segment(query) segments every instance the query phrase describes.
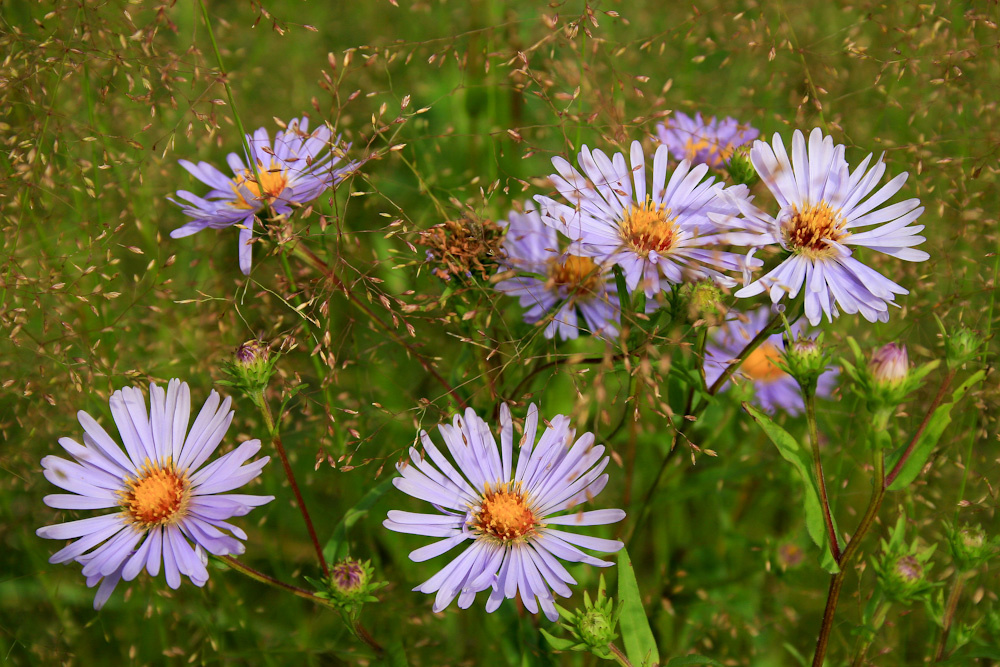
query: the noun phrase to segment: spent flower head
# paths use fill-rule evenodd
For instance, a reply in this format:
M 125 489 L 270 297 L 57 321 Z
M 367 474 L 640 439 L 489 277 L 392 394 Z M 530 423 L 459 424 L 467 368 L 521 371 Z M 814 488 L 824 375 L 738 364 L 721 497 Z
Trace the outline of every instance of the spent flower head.
M 227 163 L 234 175 L 230 177 L 206 161 L 196 164 L 182 159 L 178 163 L 199 180 L 212 188 L 204 197 L 182 190 L 176 192 L 178 200 L 167 198 L 182 208 L 191 221 L 170 233 L 172 238 L 182 238 L 207 228 L 224 228 L 239 225 L 239 265 L 242 272 L 248 275 L 251 269 L 253 228 L 258 214 L 269 208 L 276 216 L 288 215 L 297 207 L 312 201 L 356 170 L 360 163 L 354 161 L 337 168 L 351 144 L 341 146 L 339 137 L 332 139 L 332 131 L 325 124 L 309 132 L 309 118 L 289 120 L 285 129 L 277 133 L 272 144 L 265 127 L 244 138 L 251 154 L 242 157 L 235 152 L 227 155 Z
M 110 406 L 125 452 L 87 412 L 77 412 L 84 430 L 83 445 L 68 437 L 58 441 L 75 461 L 49 455 L 41 461 L 47 480 L 71 493 L 45 496 L 44 502 L 52 508 L 75 510 L 115 509 L 112 513 L 40 528 L 36 533 L 43 538 L 62 540 L 79 538 L 50 557 L 51 563 L 80 562 L 89 587 L 101 584 L 93 605 L 100 610 L 120 580 L 131 581 L 144 569 L 155 578 L 162 566 L 168 586 L 178 588 L 183 574 L 199 587 L 208 582 L 207 555 L 237 555 L 243 553 L 246 533 L 226 520 L 273 500 L 273 496 L 226 494 L 258 477 L 269 456 L 246 463 L 261 447 L 259 440 L 248 440 L 208 465 L 204 465 L 220 444 L 232 420 L 231 402 L 212 391 L 189 432 L 190 396 L 188 384 L 171 379 L 165 391 L 155 384 L 150 385 L 150 413 L 139 389 L 126 387 L 111 394 Z
M 569 598 L 574 580 L 558 559 L 606 567 L 613 564 L 582 552 L 578 547 L 612 553 L 622 548 L 623 542 L 558 530 L 554 526 L 591 526 L 619 522 L 626 514 L 618 509 L 582 511 L 580 506 L 594 499 L 607 483 L 605 447 L 594 444 L 594 435 L 588 432 L 577 438 L 568 416 L 556 415 L 538 439 L 539 415 L 535 405 L 530 406 L 514 464 L 514 424 L 507 404 L 500 406 L 500 447 L 485 422 L 471 409 L 438 427 L 451 458 L 438 449 L 426 432 L 420 433 L 424 454 L 411 447 L 409 461 L 396 465 L 401 476 L 393 480 L 396 487 L 408 495 L 431 503 L 438 512 L 431 515 L 392 510 L 382 525 L 393 531 L 441 538 L 410 553 L 411 561 L 422 562 L 462 545 L 465 549 L 436 574 L 413 590 L 436 594 L 433 609 L 439 613 L 457 597 L 462 609 L 472 605 L 478 592 L 490 590 L 485 610 L 494 612 L 504 599 L 519 598 L 530 613 L 538 613 L 539 605 L 549 620 L 558 620 L 554 594 Z

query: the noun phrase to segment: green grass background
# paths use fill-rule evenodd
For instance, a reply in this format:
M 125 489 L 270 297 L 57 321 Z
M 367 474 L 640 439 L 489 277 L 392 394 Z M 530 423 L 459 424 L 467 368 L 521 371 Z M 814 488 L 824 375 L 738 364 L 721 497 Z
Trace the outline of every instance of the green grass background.
M 598 504 L 634 509 L 670 443 L 661 401 L 682 412 L 683 388 L 666 370 L 690 363 L 681 326 L 666 331 L 648 352 L 661 397 L 619 364 L 573 362 L 606 354 L 600 341 L 546 342 L 509 299 L 495 299 L 486 282 L 444 284 L 418 264 L 417 232 L 449 219 L 499 219 L 535 194 L 548 192 L 549 159 L 588 145 L 612 152 L 653 134 L 657 120 L 672 110 L 735 117 L 769 134 L 819 126 L 847 146 L 850 163 L 885 150 L 889 175 L 910 172 L 902 197 L 920 197 L 930 262 L 912 265 L 865 253 L 863 259 L 911 290 L 886 325 L 847 316 L 824 328 L 839 351 L 847 334 L 869 345 L 902 340 L 919 362 L 944 354 L 933 316 L 991 334 L 996 318 L 1000 58 L 997 3 L 827 2 L 564 3 L 496 2 L 208 2 L 208 9 L 239 115 L 248 130 L 302 115 L 335 124 L 356 156 L 375 155 L 361 171 L 284 230 L 325 258 L 372 314 L 407 341 L 409 349 L 297 259 L 280 256 L 277 236 L 257 246 L 252 277 L 238 273 L 235 229 L 169 239 L 185 219 L 165 198 L 178 189 L 205 190 L 175 163 L 181 158 L 221 165 L 240 139 L 198 3 L 9 2 L 0 5 L 0 260 L 0 662 L 26 664 L 356 664 L 368 658 L 334 614 L 220 568 L 203 590 L 187 584 L 175 592 L 145 577 L 119 590 L 99 615 L 77 567 L 48 565 L 56 544 L 35 537 L 35 528 L 66 519 L 40 500 L 52 491 L 37 463 L 65 436 L 79 437 L 75 411 L 84 409 L 109 428 L 108 394 L 123 386 L 179 377 L 190 383 L 195 404 L 205 399 L 236 345 L 257 335 L 288 348 L 272 398 L 306 383 L 283 417 L 284 441 L 324 541 L 347 510 L 390 475 L 417 432 L 451 416 L 454 405 L 417 359 L 420 354 L 483 415 L 493 415 L 500 399 L 539 401 L 544 416 L 567 412 L 613 451 L 612 480 Z M 812 651 L 828 584 L 802 525 L 795 484 L 772 447 L 728 396 L 704 417 L 691 439 L 719 456 L 678 457 L 655 500 L 650 522 L 595 531 L 609 536 L 638 531 L 631 554 L 662 656 L 699 652 L 731 665 L 795 665 Z M 481 606 L 432 615 L 430 596 L 409 592 L 445 562 L 410 563 L 405 555 L 425 540 L 386 532 L 380 525 L 387 509 L 419 506 L 393 489 L 350 531 L 351 553 L 372 561 L 389 586 L 363 616 L 376 638 L 401 641 L 411 664 L 596 664 L 596 658 L 548 652 L 535 628 L 550 626 L 508 602 L 491 616 Z M 877 535 L 905 512 L 913 535 L 939 542 L 945 519 L 973 523 L 997 532 L 997 380 L 991 375 L 955 416 L 926 472 L 910 490 L 890 496 Z M 299 586 L 318 566 L 276 460 L 251 492 L 275 494 L 278 500 L 239 521 L 248 531 L 246 562 Z M 847 390 L 822 406 L 821 426 L 834 506 L 842 530 L 853 531 L 869 494 L 867 454 L 857 438 L 861 408 Z M 925 611 L 896 609 L 871 651 L 875 665 L 922 664 L 937 637 Z M 834 634 L 831 665 L 851 654 L 855 627 L 874 580 L 870 569 L 848 579 Z M 996 565 L 977 573 L 960 604 L 962 623 L 972 624 L 998 605 Z M 239 401 L 226 446 L 264 433 L 250 403 Z M 934 392 L 936 375 L 898 418 L 902 433 L 913 431 Z M 806 552 L 804 564 L 782 570 L 777 549 L 791 543 Z M 594 568 L 573 566 L 581 588 L 597 589 Z M 942 546 L 932 578 L 948 581 L 949 565 Z M 536 364 L 569 357 L 571 362 L 543 370 L 518 387 Z M 991 340 L 974 365 L 994 365 L 997 344 Z

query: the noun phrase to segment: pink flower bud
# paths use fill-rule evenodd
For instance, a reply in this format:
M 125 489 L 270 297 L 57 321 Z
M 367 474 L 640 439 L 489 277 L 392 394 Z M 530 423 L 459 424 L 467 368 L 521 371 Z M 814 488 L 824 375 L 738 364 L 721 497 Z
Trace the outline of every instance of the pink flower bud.
M 898 346 L 894 343 L 889 343 L 874 353 L 869 364 L 869 369 L 875 381 L 881 385 L 894 387 L 900 385 L 907 377 L 909 373 L 909 364 L 907 351 L 905 345 Z

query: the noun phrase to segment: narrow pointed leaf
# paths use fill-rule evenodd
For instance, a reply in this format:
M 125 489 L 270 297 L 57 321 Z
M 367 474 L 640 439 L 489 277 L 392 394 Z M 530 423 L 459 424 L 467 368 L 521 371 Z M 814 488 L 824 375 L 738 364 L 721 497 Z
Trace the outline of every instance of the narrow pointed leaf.
M 795 438 L 772 420 L 761 410 L 747 403 L 743 403 L 743 407 L 758 424 L 776 447 L 783 458 L 795 468 L 803 484 L 803 500 L 806 528 L 811 538 L 821 549 L 821 567 L 832 573 L 837 573 L 839 569 L 831 553 L 830 543 L 825 524 L 818 483 L 815 477 L 813 464 L 810 452 L 799 444 Z
M 631 561 L 626 549 L 622 548 L 618 555 L 618 596 L 622 606 L 619 625 L 629 662 L 634 666 L 650 666 L 659 664 L 660 660 L 658 650 L 644 609 L 640 592 Z
M 985 372 L 981 370 L 971 376 L 952 393 L 952 401 L 938 406 L 933 413 L 913 450 L 888 489 L 894 491 L 905 489 L 909 484 L 913 482 L 923 469 L 944 432 L 951 422 L 951 410 L 964 396 L 970 388 L 983 379 Z M 899 459 L 905 451 L 907 445 L 903 445 L 894 452 L 890 459 L 888 470 L 892 470 Z

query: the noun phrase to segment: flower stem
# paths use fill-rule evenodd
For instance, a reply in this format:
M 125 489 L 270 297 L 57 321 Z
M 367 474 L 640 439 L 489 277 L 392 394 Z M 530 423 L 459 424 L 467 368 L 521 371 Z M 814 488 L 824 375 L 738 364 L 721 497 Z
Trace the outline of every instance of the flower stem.
M 642 525 L 643 520 L 658 487 L 670 462 L 678 449 L 677 442 L 679 438 L 685 436 L 690 424 L 694 423 L 694 419 L 707 407 L 708 401 L 701 401 L 694 407 L 695 386 L 690 386 L 680 427 L 675 426 L 670 449 L 664 458 L 653 482 L 644 496 L 632 526 Z M 708 394 L 713 396 L 719 391 L 738 369 L 745 359 L 771 335 L 773 330 L 782 320 L 782 313 L 778 312 L 754 338 L 750 340 L 734 361 L 726 369 L 708 390 Z M 699 340 L 699 348 L 703 349 L 704 340 Z M 629 547 L 635 528 L 627 541 Z M 700 359 L 695 360 L 700 363 Z
M 615 661 L 622 667 L 633 667 L 623 652 L 612 642 L 607 645 Z
M 837 560 L 839 571 L 832 576 L 812 667 L 822 667 L 833 625 L 834 617 L 841 589 L 849 567 L 860 549 L 862 539 L 874 523 L 882 502 L 887 487 L 884 469 L 884 450 L 878 449 L 874 454 L 874 464 L 875 470 L 872 493 L 868 507 L 857 529 L 850 539 L 841 555 Z
M 293 594 L 297 596 L 311 601 L 320 605 L 330 607 L 329 601 L 323 598 L 319 597 L 311 591 L 288 584 L 263 573 L 248 566 L 235 558 L 231 556 L 221 556 L 220 559 L 222 561 L 232 569 L 245 575 L 256 581 Z
M 255 401 L 261 411 L 274 446 L 278 454 L 304 520 L 319 561 L 324 576 L 329 578 L 329 569 L 323 554 L 323 550 L 304 500 L 296 480 L 281 439 L 278 433 L 262 390 Z
M 356 636 L 366 644 L 380 657 L 384 654 L 384 648 L 376 641 L 359 620 L 354 620 L 353 626 Z
M 328 608 L 335 608 L 328 599 L 321 597 L 310 591 L 288 584 L 250 567 L 231 556 L 220 556 L 220 560 L 234 570 L 256 581 L 293 594 L 297 596 Z M 351 623 L 355 635 L 371 648 L 379 656 L 384 655 L 384 649 L 369 633 L 359 620 L 355 620 Z
M 721 375 L 716 380 L 708 390 L 708 393 L 713 396 L 718 393 L 725 384 L 735 373 L 752 352 L 758 348 L 768 337 L 774 333 L 774 329 L 782 319 L 782 313 L 778 311 L 759 333 L 752 339 L 747 344 L 737 357 L 729 364 Z
M 840 561 L 841 551 L 838 537 L 834 528 L 832 514 L 828 497 L 819 446 L 818 430 L 815 409 L 815 382 L 810 385 L 802 385 L 804 395 L 809 437 L 811 444 L 817 484 L 819 489 L 824 521 L 830 544 L 831 553 L 835 561 Z
M 945 609 L 942 625 L 942 631 L 935 654 L 934 661 L 939 662 L 944 659 L 951 627 L 955 616 L 967 576 L 964 572 L 956 571 Z
M 861 667 L 864 663 L 867 652 L 876 634 L 881 628 L 884 622 L 891 604 L 883 598 L 877 605 L 872 617 L 871 628 L 865 628 L 865 633 L 860 645 L 851 664 L 854 667 Z

